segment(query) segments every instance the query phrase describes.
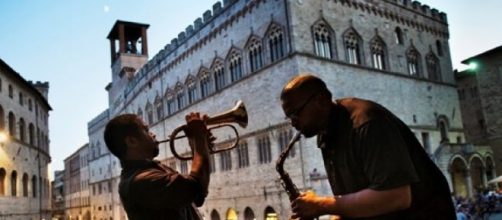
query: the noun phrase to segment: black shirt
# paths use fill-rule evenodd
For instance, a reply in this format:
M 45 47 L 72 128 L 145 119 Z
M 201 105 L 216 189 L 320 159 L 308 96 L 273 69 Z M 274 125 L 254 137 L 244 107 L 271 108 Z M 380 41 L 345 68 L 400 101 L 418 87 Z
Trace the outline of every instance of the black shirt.
M 194 204 L 195 203 L 199 206 L 203 204 L 204 199 L 207 194 L 207 189 L 203 189 L 197 178 L 191 175 L 182 175 L 157 161 L 145 160 L 139 160 L 137 161 L 121 161 L 123 169 L 121 173 L 121 178 L 119 188 L 119 194 L 125 210 L 130 220 L 145 220 L 149 219 L 170 220 L 197 220 L 202 219 Z
M 406 185 L 411 185 L 412 201 L 411 207 L 405 210 L 365 219 L 455 219 L 455 213 L 447 181 L 439 169 L 429 157 L 412 132 L 403 122 L 379 104 L 365 100 L 353 98 L 339 99 L 333 104 L 328 127 L 318 135 L 318 145 L 322 151 L 325 166 L 332 190 L 335 195 L 354 193 L 367 188 L 375 190 L 387 190 Z

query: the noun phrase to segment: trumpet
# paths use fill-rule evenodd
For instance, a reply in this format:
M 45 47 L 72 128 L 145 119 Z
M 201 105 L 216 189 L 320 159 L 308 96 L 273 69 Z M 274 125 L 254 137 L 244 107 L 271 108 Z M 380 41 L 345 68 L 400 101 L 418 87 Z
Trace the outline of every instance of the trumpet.
M 234 126 L 229 123 L 237 123 L 240 127 L 245 128 L 248 123 L 248 115 L 245 106 L 243 102 L 239 100 L 233 108 L 229 110 L 219 114 L 212 116 L 205 120 L 206 125 L 214 125 L 213 127 L 209 127 L 208 130 L 212 130 L 223 127 L 229 127 L 234 131 L 236 136 L 235 141 L 230 147 L 226 147 L 221 149 L 213 149 L 213 145 L 210 145 L 209 150 L 211 154 L 217 153 L 235 148 L 239 142 L 239 135 L 237 130 L 235 126 Z M 175 157 L 181 160 L 191 160 L 194 156 L 183 156 L 178 153 L 175 148 L 174 140 L 184 138 L 187 136 L 183 135 L 177 136 L 179 132 L 183 131 L 186 127 L 186 125 L 181 125 L 173 130 L 169 138 L 158 142 L 159 143 L 169 142 L 170 147 L 171 151 Z

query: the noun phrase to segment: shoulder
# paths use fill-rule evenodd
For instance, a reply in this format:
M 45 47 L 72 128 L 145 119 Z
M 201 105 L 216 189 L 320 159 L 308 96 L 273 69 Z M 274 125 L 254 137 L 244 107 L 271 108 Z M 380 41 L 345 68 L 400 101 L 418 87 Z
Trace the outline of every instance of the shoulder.
M 345 98 L 337 100 L 336 101 L 337 104 L 345 108 L 348 112 L 350 116 L 354 128 L 359 128 L 364 125 L 371 121 L 374 122 L 381 121 L 377 119 L 382 119 L 386 113 L 385 108 L 379 104 L 375 102 L 368 100 L 352 97 L 348 97 L 350 98 Z

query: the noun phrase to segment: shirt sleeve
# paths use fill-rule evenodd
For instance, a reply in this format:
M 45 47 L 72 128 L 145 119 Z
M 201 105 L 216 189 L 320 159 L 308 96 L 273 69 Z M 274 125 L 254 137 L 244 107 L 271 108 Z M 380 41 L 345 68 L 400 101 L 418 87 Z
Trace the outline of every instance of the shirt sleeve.
M 361 158 L 363 166 L 363 171 L 368 179 L 369 183 L 368 188 L 376 190 L 387 190 L 410 184 L 419 180 L 407 148 L 406 144 L 395 123 L 388 119 L 372 119 L 361 126 L 358 132 L 360 142 L 357 146 L 357 153 Z
M 195 200 L 201 197 L 204 192 L 201 191 L 202 187 L 197 178 L 191 175 L 183 175 L 176 172 L 171 173 L 158 169 L 152 168 L 143 171 L 136 175 L 131 185 L 131 188 L 129 192 L 134 194 L 133 197 L 139 199 L 143 205 L 153 208 L 172 208 L 174 209 L 190 205 Z

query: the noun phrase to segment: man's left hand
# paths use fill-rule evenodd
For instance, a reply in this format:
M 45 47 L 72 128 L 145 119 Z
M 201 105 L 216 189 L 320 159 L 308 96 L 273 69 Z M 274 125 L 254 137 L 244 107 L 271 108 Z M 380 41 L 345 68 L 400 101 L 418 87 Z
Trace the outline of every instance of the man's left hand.
M 297 218 L 305 219 L 308 218 L 312 218 L 317 217 L 326 213 L 323 213 L 323 202 L 324 198 L 322 197 L 317 196 L 313 191 L 308 191 L 306 192 L 301 194 L 299 197 L 292 201 L 291 205 L 293 213 L 292 218 L 296 219 Z

